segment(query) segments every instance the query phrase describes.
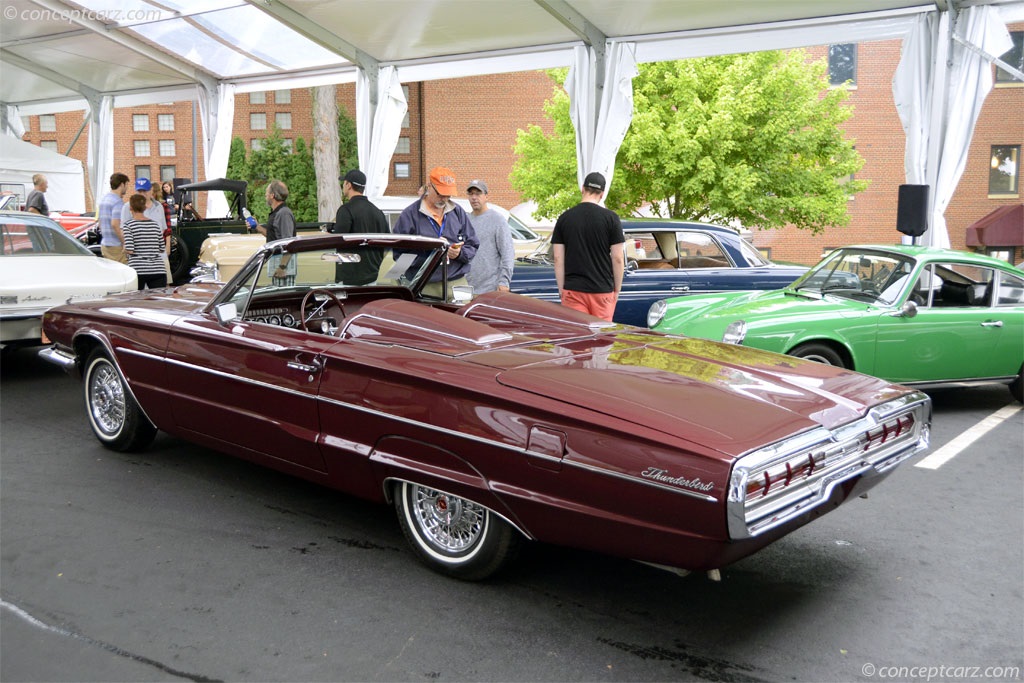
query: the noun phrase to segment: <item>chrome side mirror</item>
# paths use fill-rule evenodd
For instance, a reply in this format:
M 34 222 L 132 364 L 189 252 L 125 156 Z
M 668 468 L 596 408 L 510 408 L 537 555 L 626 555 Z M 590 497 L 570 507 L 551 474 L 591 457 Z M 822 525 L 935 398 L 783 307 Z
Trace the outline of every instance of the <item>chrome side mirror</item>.
M 907 300 L 899 310 L 891 314 L 894 317 L 912 318 L 916 316 L 918 312 L 918 307 L 916 303 L 911 300 Z
M 239 318 L 236 304 L 232 302 L 220 303 L 215 307 L 214 311 L 217 319 L 220 324 L 225 325 Z
M 452 303 L 459 304 L 464 304 L 470 302 L 474 297 L 474 290 L 472 286 L 459 285 L 452 287 Z

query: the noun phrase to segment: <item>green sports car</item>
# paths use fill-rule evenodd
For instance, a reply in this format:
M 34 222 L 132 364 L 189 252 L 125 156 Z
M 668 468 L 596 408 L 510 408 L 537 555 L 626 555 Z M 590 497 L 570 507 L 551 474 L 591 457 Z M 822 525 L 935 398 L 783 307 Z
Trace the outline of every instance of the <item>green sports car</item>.
M 835 250 L 793 284 L 781 290 L 684 296 L 656 302 L 649 311 L 648 324 L 659 331 L 720 340 L 840 366 L 896 382 L 929 387 L 999 382 L 1008 384 L 1016 400 L 1024 402 L 1024 272 L 1006 262 L 983 255 L 919 246 L 853 246 Z

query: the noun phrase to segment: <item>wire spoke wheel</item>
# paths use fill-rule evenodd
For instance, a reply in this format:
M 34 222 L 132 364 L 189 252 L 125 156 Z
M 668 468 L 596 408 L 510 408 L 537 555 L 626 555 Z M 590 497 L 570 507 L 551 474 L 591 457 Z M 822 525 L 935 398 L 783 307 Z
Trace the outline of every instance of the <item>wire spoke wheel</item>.
M 119 370 L 103 350 L 97 349 L 90 354 L 85 364 L 84 377 L 84 394 L 89 422 L 96 437 L 105 447 L 118 451 L 138 450 L 148 445 L 155 437 L 157 429 L 143 412 L 128 389 L 124 379 Z
M 471 502 L 428 488 L 416 487 L 413 511 L 413 518 L 423 535 L 441 550 L 454 553 L 462 552 L 470 548 L 478 541 L 484 530 L 487 518 L 485 509 Z
M 403 532 L 418 557 L 431 568 L 441 573 L 467 580 L 480 580 L 493 574 L 515 555 L 519 545 L 520 537 L 510 524 L 487 508 L 477 503 L 440 490 L 407 482 L 400 482 L 395 487 L 394 503 Z
M 88 395 L 88 405 L 93 422 L 102 432 L 114 437 L 124 426 L 126 410 L 125 395 L 120 379 L 116 371 L 109 363 L 98 365 L 90 374 L 87 387 Z

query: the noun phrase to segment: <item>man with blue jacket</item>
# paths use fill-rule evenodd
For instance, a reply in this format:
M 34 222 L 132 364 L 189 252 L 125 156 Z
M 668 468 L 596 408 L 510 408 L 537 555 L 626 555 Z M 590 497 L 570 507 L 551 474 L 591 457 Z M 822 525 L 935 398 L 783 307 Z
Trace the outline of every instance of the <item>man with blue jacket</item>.
M 430 173 L 421 198 L 403 210 L 393 229 L 393 233 L 416 235 L 445 239 L 448 243 L 448 286 L 468 285 L 466 278 L 479 245 L 475 231 L 465 211 L 451 200 L 457 191 L 454 173 L 446 167 L 435 167 Z M 442 273 L 439 268 L 430 278 L 430 283 L 441 283 Z M 438 286 L 425 293 L 443 296 L 442 289 Z

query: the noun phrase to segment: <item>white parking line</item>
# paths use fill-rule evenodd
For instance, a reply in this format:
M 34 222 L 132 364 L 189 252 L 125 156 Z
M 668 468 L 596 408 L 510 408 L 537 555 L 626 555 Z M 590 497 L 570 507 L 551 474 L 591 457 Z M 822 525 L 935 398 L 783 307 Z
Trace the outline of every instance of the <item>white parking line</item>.
M 997 411 L 952 440 L 939 449 L 928 455 L 915 465 L 917 467 L 934 470 L 939 468 L 987 433 L 997 427 L 1003 422 L 1022 410 L 1022 406 L 1008 405 Z

